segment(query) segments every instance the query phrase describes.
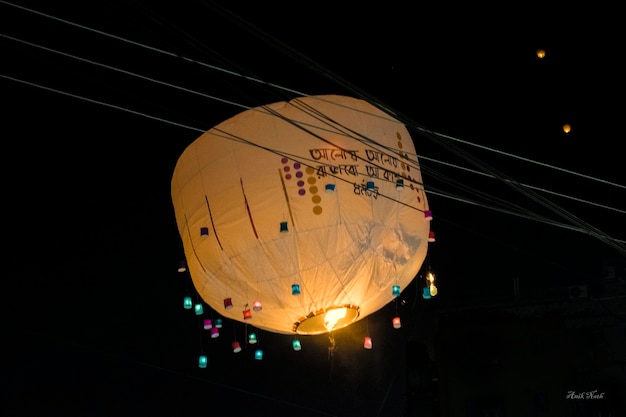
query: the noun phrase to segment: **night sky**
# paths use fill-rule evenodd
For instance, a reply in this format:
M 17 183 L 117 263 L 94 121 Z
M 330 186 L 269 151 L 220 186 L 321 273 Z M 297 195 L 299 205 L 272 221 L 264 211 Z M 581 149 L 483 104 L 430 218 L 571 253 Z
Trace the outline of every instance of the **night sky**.
M 201 1 L 159 5 L 140 0 L 121 2 L 0 2 L 1 90 L 4 156 L 5 261 L 3 303 L 6 336 L 2 376 L 2 415 L 107 416 L 111 415 L 196 416 L 280 415 L 361 417 L 402 415 L 406 398 L 407 357 L 430 354 L 413 348 L 433 338 L 437 312 L 473 303 L 488 303 L 511 295 L 513 278 L 519 279 L 521 292 L 545 294 L 571 284 L 592 283 L 604 260 L 625 257 L 623 142 L 624 87 L 622 54 L 624 34 L 614 9 L 570 8 L 551 12 L 524 4 L 501 9 L 416 4 L 409 8 L 394 1 L 371 7 L 338 7 L 330 2 L 288 7 L 263 3 L 228 2 L 228 8 Z M 263 361 L 254 361 L 249 348 L 237 356 L 230 353 L 230 334 L 242 331 L 227 321 L 220 339 L 208 339 L 192 312 L 182 309 L 182 298 L 192 285 L 188 275 L 176 273 L 176 263 L 183 255 L 170 197 L 170 180 L 179 154 L 204 131 L 250 107 L 285 100 L 301 95 L 344 94 L 377 101 L 394 110 L 409 127 L 420 161 L 437 239 L 427 259 L 438 278 L 439 295 L 433 300 L 421 299 L 414 284 L 403 292 L 399 306 L 391 305 L 335 335 L 337 348 L 331 357 L 326 335 L 304 338 L 302 352 L 292 351 L 289 336 L 260 332 L 259 341 L 267 353 Z M 389 323 L 398 308 L 403 318 L 403 328 L 395 331 Z M 371 352 L 361 346 L 364 332 L 373 334 L 375 347 Z M 197 368 L 197 356 L 202 349 L 210 359 L 208 369 Z M 536 57 L 538 48 L 547 51 L 544 59 Z

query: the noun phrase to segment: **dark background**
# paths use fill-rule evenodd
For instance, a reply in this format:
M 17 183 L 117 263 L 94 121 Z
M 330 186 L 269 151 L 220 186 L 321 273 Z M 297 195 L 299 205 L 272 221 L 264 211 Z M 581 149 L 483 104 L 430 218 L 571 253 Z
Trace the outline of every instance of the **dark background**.
M 0 1 L 1 86 L 5 231 L 4 313 L 6 333 L 2 375 L 4 415 L 217 415 L 383 416 L 406 415 L 407 379 L 415 360 L 436 361 L 432 343 L 439 315 L 470 305 L 485 305 L 510 298 L 517 278 L 521 294 L 556 296 L 573 284 L 595 285 L 605 263 L 624 260 L 623 81 L 623 29 L 616 10 L 577 6 L 549 11 L 526 3 L 495 7 L 444 4 L 387 2 L 346 6 L 331 2 L 295 4 L 184 2 L 10 2 Z M 301 352 L 292 352 L 289 336 L 259 334 L 266 358 L 255 362 L 249 347 L 237 356 L 229 352 L 230 332 L 241 331 L 228 321 L 220 339 L 207 338 L 194 314 L 182 309 L 182 299 L 191 284 L 188 277 L 175 271 L 182 252 L 170 198 L 170 181 L 178 155 L 202 132 L 248 108 L 302 95 L 343 94 L 368 98 L 393 110 L 410 128 L 422 166 L 437 238 L 427 260 L 438 277 L 439 296 L 422 300 L 417 283 L 403 291 L 400 307 L 392 305 L 336 334 L 337 350 L 329 357 L 327 336 L 304 338 Z M 361 348 L 364 333 L 374 335 L 374 350 Z M 403 318 L 403 329 L 390 328 L 397 307 Z M 210 358 L 207 370 L 196 367 L 200 350 Z M 544 60 L 535 55 L 538 48 L 547 50 Z M 569 135 L 562 131 L 564 122 L 573 126 Z

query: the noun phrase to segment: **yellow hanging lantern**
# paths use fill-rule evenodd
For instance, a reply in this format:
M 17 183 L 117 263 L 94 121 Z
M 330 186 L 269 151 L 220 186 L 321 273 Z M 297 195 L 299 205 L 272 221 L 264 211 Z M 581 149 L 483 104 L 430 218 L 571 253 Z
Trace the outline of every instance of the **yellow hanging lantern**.
M 256 328 L 284 334 L 320 334 L 345 327 L 377 311 L 395 298 L 391 290 L 395 284 L 405 289 L 418 273 L 427 254 L 430 222 L 424 212 L 430 213 L 413 142 L 405 126 L 396 119 L 366 101 L 338 95 L 326 95 L 300 98 L 247 110 L 219 124 L 196 139 L 180 156 L 172 177 L 171 192 L 176 220 L 191 278 L 201 298 L 224 317 L 252 324 Z M 240 312 L 257 299 L 263 301 L 263 308 L 246 320 Z M 209 233 L 201 236 L 197 231 L 201 227 L 209 227 Z M 224 299 L 236 308 L 226 309 Z

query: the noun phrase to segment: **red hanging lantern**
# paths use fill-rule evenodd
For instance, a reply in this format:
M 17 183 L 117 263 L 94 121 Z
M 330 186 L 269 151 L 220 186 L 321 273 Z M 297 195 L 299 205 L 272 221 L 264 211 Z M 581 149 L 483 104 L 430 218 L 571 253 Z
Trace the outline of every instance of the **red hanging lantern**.
M 373 348 L 372 340 L 371 337 L 367 336 L 364 340 L 364 348 L 369 350 Z

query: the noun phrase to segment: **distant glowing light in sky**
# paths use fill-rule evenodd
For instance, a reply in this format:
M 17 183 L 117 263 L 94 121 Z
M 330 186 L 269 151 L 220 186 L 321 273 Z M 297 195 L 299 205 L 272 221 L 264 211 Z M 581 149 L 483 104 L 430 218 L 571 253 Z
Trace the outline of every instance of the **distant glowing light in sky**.
M 538 58 L 541 59 L 543 59 L 545 57 L 546 53 L 544 49 L 538 49 L 536 53 Z
M 571 129 L 571 126 L 568 124 L 564 124 L 563 127 L 563 132 L 567 134 L 570 133 Z

